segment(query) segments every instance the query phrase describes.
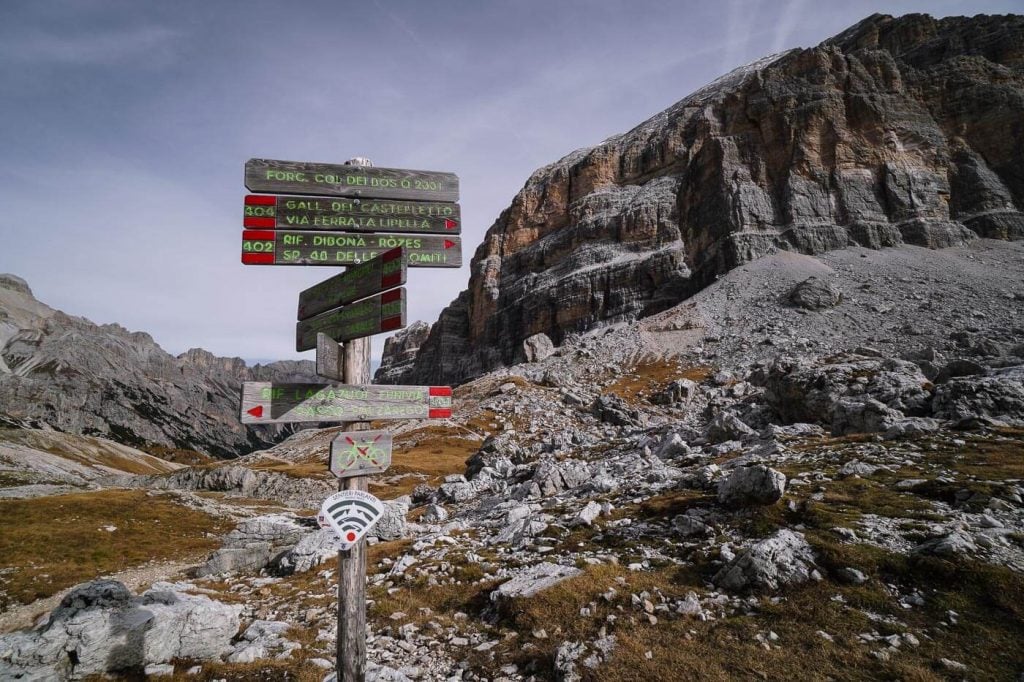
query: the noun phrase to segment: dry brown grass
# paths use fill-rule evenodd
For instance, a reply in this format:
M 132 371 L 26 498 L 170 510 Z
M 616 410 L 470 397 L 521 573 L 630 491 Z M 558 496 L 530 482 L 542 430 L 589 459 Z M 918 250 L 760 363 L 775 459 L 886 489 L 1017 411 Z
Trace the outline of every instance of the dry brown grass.
M 241 497 L 218 491 L 196 491 L 194 494 L 200 497 L 215 500 L 223 504 L 253 509 L 258 509 L 267 513 L 289 511 L 290 508 L 274 502 L 264 499 Z
M 430 425 L 402 435 L 395 443 L 391 465 L 385 473 L 371 478 L 369 483 L 371 492 L 381 498 L 390 499 L 411 493 L 416 486 L 424 483 L 434 486 L 440 485 L 446 475 L 465 472 L 465 460 L 479 449 L 481 442 L 464 437 L 458 432 L 444 426 Z
M 274 660 L 263 660 L 251 663 L 224 663 L 204 661 L 175 661 L 175 674 L 167 679 L 176 682 L 211 682 L 224 679 L 228 682 L 320 682 L 328 672 L 305 662 L 306 660 L 294 654 L 292 659 L 280 661 Z M 140 670 L 120 676 L 121 680 L 149 680 Z M 187 675 L 185 671 L 196 665 L 201 665 L 203 670 L 197 675 Z M 90 682 L 108 679 L 102 676 L 85 678 Z
M 207 533 L 223 533 L 230 529 L 229 524 L 200 512 L 181 506 L 165 496 L 148 497 L 144 491 L 108 490 L 104 491 L 24 500 L 0 500 L 0 566 L 15 569 L 0 576 L 6 596 L 0 597 L 5 607 L 8 599 L 26 603 L 49 596 L 65 588 L 80 582 L 154 561 L 180 560 L 201 556 L 220 545 L 217 539 L 206 537 Z M 103 529 L 109 526 L 117 527 L 112 532 Z
M 318 455 L 314 460 L 295 462 L 287 462 L 271 460 L 263 460 L 247 465 L 250 469 L 283 474 L 297 478 L 306 478 L 330 480 L 334 478 L 328 468 L 328 459 L 326 455 Z
M 936 453 L 944 457 L 946 463 L 959 472 L 968 476 L 975 476 L 981 479 L 1024 479 L 1024 430 L 1003 429 L 999 432 L 1000 438 L 990 439 L 973 436 L 965 437 L 966 444 L 959 447 L 947 446 Z
M 488 593 L 497 586 L 497 582 L 474 583 L 463 580 L 463 584 L 428 585 L 424 580 L 407 583 L 403 583 L 398 591 L 390 594 L 383 588 L 374 588 L 368 593 L 375 603 L 369 612 L 370 616 L 383 622 L 390 622 L 391 613 L 402 612 L 408 616 L 400 622 L 422 623 L 428 620 L 450 621 L 454 613 L 459 612 L 479 615 L 489 603 Z M 430 609 L 430 616 L 424 615 L 419 609 Z
M 857 566 L 875 578 L 864 586 L 846 586 L 827 581 L 788 591 L 777 605 L 763 600 L 755 616 L 738 615 L 706 622 L 658 613 L 658 623 L 652 626 L 630 606 L 629 594 L 658 589 L 670 598 L 681 598 L 689 589 L 701 594 L 705 588 L 699 573 L 670 568 L 634 574 L 614 565 L 588 567 L 582 576 L 566 581 L 529 599 L 516 601 L 502 612 L 507 626 L 520 633 L 519 641 L 499 649 L 498 654 L 525 667 L 532 664 L 544 679 L 551 673 L 556 648 L 564 641 L 594 641 L 602 624 L 618 639 L 610 661 L 592 673 L 583 668 L 584 679 L 614 682 L 645 682 L 653 680 L 816 679 L 882 679 L 937 680 L 946 677 L 933 666 L 941 656 L 970 663 L 973 679 L 1010 678 L 1024 666 L 1024 654 L 1016 644 L 1024 634 L 1024 578 L 1004 568 L 972 563 L 955 564 L 934 559 L 914 560 L 862 545 L 842 545 L 822 535 L 811 534 L 826 567 Z M 922 636 L 920 648 L 904 647 L 887 662 L 870 655 L 881 645 L 869 646 L 858 641 L 858 633 L 880 631 L 882 635 L 930 629 L 931 640 Z M 882 585 L 880 581 L 915 581 L 930 595 L 926 608 L 903 611 Z M 753 637 L 771 630 L 779 635 L 779 649 L 765 650 Z M 960 625 L 953 628 L 934 628 L 951 608 L 961 613 Z M 906 627 L 871 621 L 863 609 L 901 619 Z M 610 605 L 599 596 L 612 586 L 620 593 Z M 543 627 L 549 639 L 531 639 L 530 632 Z M 580 617 L 580 608 L 597 606 L 593 617 Z M 524 638 L 538 647 L 530 652 L 521 648 Z M 816 634 L 821 629 L 835 638 L 830 643 Z M 609 613 L 617 617 L 615 625 L 606 625 Z M 625 588 L 614 581 L 617 576 L 627 580 Z M 831 599 L 840 594 L 844 602 Z
M 154 444 L 150 444 L 140 449 L 156 457 L 171 462 L 191 466 L 216 463 L 218 460 L 204 453 L 189 449 L 175 448 Z
M 624 370 L 616 380 L 603 389 L 603 393 L 615 395 L 629 402 L 637 402 L 646 399 L 672 381 L 684 378 L 700 383 L 713 374 L 714 368 L 703 366 L 692 367 L 683 365 L 679 360 L 663 360 L 644 361 Z

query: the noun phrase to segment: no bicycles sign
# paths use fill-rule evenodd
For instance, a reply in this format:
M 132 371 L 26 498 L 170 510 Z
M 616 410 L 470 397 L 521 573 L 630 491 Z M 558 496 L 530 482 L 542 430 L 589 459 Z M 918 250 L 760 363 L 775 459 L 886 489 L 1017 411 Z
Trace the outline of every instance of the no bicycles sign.
M 331 473 L 340 478 L 369 475 L 383 472 L 390 466 L 393 443 L 392 434 L 386 431 L 355 431 L 340 433 L 331 443 L 329 466 Z

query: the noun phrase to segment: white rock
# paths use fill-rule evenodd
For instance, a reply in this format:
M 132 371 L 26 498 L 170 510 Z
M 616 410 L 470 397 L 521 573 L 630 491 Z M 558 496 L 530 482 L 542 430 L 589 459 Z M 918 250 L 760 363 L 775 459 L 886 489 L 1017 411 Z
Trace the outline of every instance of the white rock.
M 799 584 L 811 580 L 815 567 L 813 551 L 802 534 L 784 528 L 772 536 L 754 543 L 734 560 L 720 570 L 713 578 L 713 582 L 720 587 L 731 590 L 751 589 L 758 591 L 773 591 L 787 585 Z
M 755 465 L 736 469 L 730 474 L 728 478 L 719 483 L 718 492 L 718 499 L 720 503 L 730 506 L 743 506 L 771 504 L 780 500 L 786 489 L 786 476 L 780 472 L 763 465 Z
M 580 575 L 582 571 L 574 567 L 563 566 L 547 562 L 543 562 L 519 572 L 516 576 L 505 582 L 492 592 L 490 596 L 492 601 L 517 598 L 530 597 L 567 579 Z
M 713 529 L 699 519 L 693 516 L 682 514 L 672 518 L 672 525 L 677 532 L 684 537 L 688 537 L 696 535 L 708 535 L 713 534 Z
M 585 507 L 578 512 L 574 518 L 571 525 L 583 525 L 590 526 L 593 522 L 601 513 L 601 505 L 594 501 L 589 501 Z
M 956 672 L 967 672 L 968 667 L 964 664 L 954 660 L 946 658 L 940 658 L 939 662 L 945 669 Z
M 851 567 L 844 567 L 837 572 L 838 577 L 844 581 L 856 585 L 860 585 L 866 582 L 869 578 L 863 572 Z
M 176 658 L 203 660 L 218 658 L 230 648 L 230 642 L 238 629 L 241 606 L 223 604 L 201 595 L 194 595 L 176 591 L 168 583 L 158 583 L 139 597 L 133 597 L 123 584 L 110 580 L 99 580 L 77 586 L 66 596 L 44 624 L 35 630 L 14 632 L 0 637 L 0 679 L 63 679 L 104 673 L 113 670 L 167 663 Z

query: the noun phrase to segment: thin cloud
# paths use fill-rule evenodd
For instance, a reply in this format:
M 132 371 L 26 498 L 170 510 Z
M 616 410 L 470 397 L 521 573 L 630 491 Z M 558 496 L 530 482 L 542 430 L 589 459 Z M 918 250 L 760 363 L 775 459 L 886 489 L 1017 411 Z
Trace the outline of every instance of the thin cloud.
M 163 27 L 145 26 L 115 31 L 81 33 L 74 35 L 62 35 L 36 30 L 25 31 L 0 41 L 0 58 L 10 63 L 45 65 L 117 65 L 143 57 L 151 64 L 156 56 L 165 61 L 173 55 L 175 43 L 182 37 L 178 32 Z
M 804 13 L 804 8 L 806 4 L 805 0 L 789 0 L 785 5 L 778 20 L 771 49 L 771 53 L 776 53 L 781 51 L 786 48 L 791 47 L 789 43 L 790 36 L 797 26 Z
M 750 60 L 746 58 L 747 47 L 755 32 L 753 28 L 758 18 L 759 2 L 744 0 L 732 0 L 728 5 L 726 32 L 728 40 L 720 69 L 722 73 L 726 73 Z
M 419 46 L 425 50 L 429 50 L 428 46 L 420 39 L 416 32 L 411 29 L 407 23 L 390 10 L 381 5 L 380 0 L 374 0 L 373 5 L 390 19 L 389 20 L 407 35 Z

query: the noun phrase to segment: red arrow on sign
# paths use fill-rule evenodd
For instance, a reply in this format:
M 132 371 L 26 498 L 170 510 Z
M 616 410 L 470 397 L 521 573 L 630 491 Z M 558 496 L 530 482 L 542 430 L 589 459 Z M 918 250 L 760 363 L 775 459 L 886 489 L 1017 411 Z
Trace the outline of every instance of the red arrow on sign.
M 259 418 L 263 416 L 263 405 L 259 405 L 247 411 L 247 413 L 255 417 Z
M 455 242 L 445 239 L 444 242 L 444 248 L 447 249 L 454 247 L 456 245 Z
M 453 220 L 446 218 L 444 225 L 446 229 L 455 229 L 459 224 Z

